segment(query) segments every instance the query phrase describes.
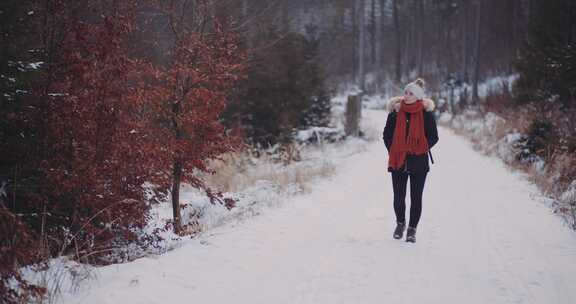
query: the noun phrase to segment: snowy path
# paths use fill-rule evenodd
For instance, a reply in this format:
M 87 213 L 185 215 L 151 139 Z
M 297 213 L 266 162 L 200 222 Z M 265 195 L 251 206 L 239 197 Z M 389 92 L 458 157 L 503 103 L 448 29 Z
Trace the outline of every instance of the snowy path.
M 98 279 L 87 293 L 65 299 L 67 303 L 330 303 L 576 303 L 576 234 L 564 227 L 548 208 L 530 197 L 534 188 L 504 167 L 500 161 L 483 156 L 473 151 L 465 140 L 441 127 L 439 144 L 434 150 L 435 161 L 425 189 L 422 215 L 415 244 L 391 238 L 394 222 L 391 183 L 386 168 L 385 149 L 380 141 L 372 143 L 367 151 L 350 157 L 340 164 L 337 175 L 316 185 L 312 194 L 298 197 L 279 208 L 239 224 L 218 228 L 176 250 L 159 257 L 141 259 L 131 263 L 100 268 Z M 368 113 L 383 125 L 386 113 L 374 111 Z

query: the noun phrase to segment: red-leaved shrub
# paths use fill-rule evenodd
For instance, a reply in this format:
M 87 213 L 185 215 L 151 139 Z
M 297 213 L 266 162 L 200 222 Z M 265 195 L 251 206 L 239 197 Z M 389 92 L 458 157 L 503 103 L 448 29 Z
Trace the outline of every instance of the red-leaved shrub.
M 123 1 L 108 8 L 105 14 L 93 20 L 65 15 L 57 16 L 64 21 L 63 39 L 52 68 L 45 75 L 51 78 L 47 91 L 38 92 L 37 96 L 44 100 L 45 149 L 40 166 L 45 179 L 43 203 L 47 216 L 45 222 L 48 234 L 56 236 L 57 243 L 49 246 L 53 254 L 73 253 L 88 262 L 96 262 L 95 257 L 103 253 L 107 253 L 120 243 L 135 240 L 134 228 L 142 228 L 146 223 L 147 208 L 141 187 L 150 173 L 146 159 L 146 136 L 138 112 L 140 104 L 136 89 L 139 63 L 129 57 L 129 37 L 133 29 L 133 2 Z
M 174 229 L 180 233 L 180 221 L 179 187 L 181 182 L 186 182 L 197 188 L 204 189 L 213 202 L 220 202 L 230 209 L 235 201 L 223 197 L 221 193 L 209 189 L 195 174 L 195 170 L 208 172 L 207 161 L 214 159 L 238 146 L 239 142 L 237 137 L 229 136 L 220 120 L 221 115 L 231 94 L 244 72 L 244 53 L 239 49 L 237 36 L 221 23 L 213 21 L 213 29 L 208 32 L 198 32 L 187 30 L 178 20 L 175 7 L 164 8 L 174 30 L 174 43 L 165 66 L 152 66 L 153 81 L 144 95 L 147 101 L 149 120 L 149 130 L 154 133 L 155 150 L 164 152 L 156 154 L 165 171 L 164 184 L 172 184 L 172 199 L 174 215 Z
M 11 127 L 7 143 L 0 144 L 0 152 L 8 151 L 9 159 L 0 163 L 11 176 L 0 175 L 0 302 L 17 302 L 28 296 L 41 296 L 45 290 L 26 283 L 18 272 L 21 267 L 42 262 L 52 257 L 68 255 L 83 263 L 101 264 L 114 261 L 114 255 L 131 243 L 154 246 L 154 236 L 144 234 L 141 229 L 147 224 L 149 206 L 145 199 L 143 185 L 149 183 L 163 190 L 171 186 L 176 213 L 180 210 L 178 196 L 180 181 L 205 190 L 213 201 L 232 209 L 234 201 L 206 187 L 196 174 L 198 170 L 208 172 L 207 162 L 240 145 L 240 138 L 228 133 L 219 118 L 244 71 L 244 56 L 238 45 L 237 36 L 225 26 L 211 21 L 210 30 L 202 31 L 181 29 L 170 41 L 174 45 L 164 61 L 151 63 L 132 47 L 135 40 L 137 1 L 87 1 L 57 0 L 48 2 L 44 11 L 37 11 L 45 16 L 39 42 L 44 63 L 28 94 L 10 112 L 1 116 L 11 118 L 5 123 Z M 174 227 L 180 233 L 180 221 L 178 212 Z M 176 9 L 166 10 L 168 16 L 174 16 Z

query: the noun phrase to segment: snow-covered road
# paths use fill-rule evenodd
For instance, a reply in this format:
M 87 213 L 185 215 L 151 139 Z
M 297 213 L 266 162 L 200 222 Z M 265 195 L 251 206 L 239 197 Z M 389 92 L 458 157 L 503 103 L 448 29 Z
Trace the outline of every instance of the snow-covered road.
M 65 303 L 276 303 L 505 303 L 576 303 L 576 234 L 565 227 L 549 208 L 530 196 L 537 190 L 518 175 L 512 173 L 498 160 L 481 155 L 473 150 L 467 141 L 440 127 L 440 141 L 433 151 L 436 163 L 429 174 L 424 194 L 422 215 L 415 244 L 391 238 L 395 222 L 392 204 L 392 185 L 386 166 L 387 157 L 381 140 L 370 144 L 367 151 L 351 156 L 338 165 L 336 176 L 315 184 L 312 193 L 296 197 L 283 206 L 241 223 L 217 228 L 173 251 L 161 256 L 140 259 L 131 263 L 100 268 L 97 279 L 88 291 L 65 299 Z M 385 112 L 369 111 L 370 119 L 384 125 Z

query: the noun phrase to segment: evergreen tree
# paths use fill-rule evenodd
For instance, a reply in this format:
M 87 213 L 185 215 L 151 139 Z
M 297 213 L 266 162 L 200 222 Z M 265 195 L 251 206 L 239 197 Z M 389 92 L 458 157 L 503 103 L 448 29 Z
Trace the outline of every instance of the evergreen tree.
M 312 126 L 325 126 L 329 123 L 331 107 L 330 102 L 330 96 L 325 85 L 326 77 L 324 72 L 318 61 L 319 40 L 310 35 L 304 42 L 303 57 L 304 55 L 305 63 L 301 68 L 304 70 L 301 72 L 307 81 L 303 84 L 305 87 L 305 92 L 308 92 L 312 96 L 308 96 L 309 104 L 308 109 L 304 111 L 302 118 L 299 125 L 303 127 Z
M 248 76 L 243 85 L 237 101 L 228 108 L 226 118 L 227 122 L 239 121 L 244 127 L 249 138 L 255 143 L 265 145 L 272 145 L 280 141 L 289 141 L 292 133 L 295 129 L 313 125 L 327 125 L 330 111 L 329 97 L 325 85 L 323 72 L 317 61 L 318 41 L 298 33 L 290 33 L 283 36 L 274 28 L 270 29 L 260 34 L 259 40 L 269 41 L 268 46 L 256 52 L 248 69 Z
M 559 101 L 566 106 L 572 106 L 576 105 L 574 98 L 576 91 L 576 24 L 573 20 L 576 16 L 576 2 L 569 0 L 551 0 L 549 1 L 538 1 L 532 12 L 527 42 L 516 65 L 520 77 L 516 84 L 515 93 L 517 101 L 524 103 L 540 103 L 550 101 Z
M 31 82 L 38 77 L 40 64 L 42 60 L 34 42 L 36 37 L 34 30 L 39 18 L 38 13 L 34 11 L 31 1 L 8 0 L 0 2 L 0 156 L 0 179 L 5 175 L 14 176 L 17 165 L 21 171 L 35 170 L 25 165 L 30 162 L 29 157 L 31 153 L 26 153 L 38 145 L 37 132 L 33 126 L 35 122 L 31 117 L 26 117 L 25 112 L 34 105 L 30 103 L 28 96 L 31 89 Z

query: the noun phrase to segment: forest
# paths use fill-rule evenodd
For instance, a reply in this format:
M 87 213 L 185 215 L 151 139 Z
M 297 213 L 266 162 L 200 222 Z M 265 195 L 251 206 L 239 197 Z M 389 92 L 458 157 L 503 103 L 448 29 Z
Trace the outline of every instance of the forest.
M 331 127 L 332 97 L 349 92 L 384 98 L 400 94 L 404 85 L 417 78 L 425 78 L 429 94 L 437 101 L 438 111 L 455 119 L 475 111 L 481 115 L 492 111 L 511 122 L 506 128 L 522 131 L 523 137 L 515 143 L 518 152 L 511 161 L 521 167 L 529 167 L 538 159 L 546 163 L 546 179 L 539 182 L 546 192 L 558 195 L 573 185 L 576 172 L 576 1 L 569 0 L 144 0 L 3 0 L 0 5 L 0 295 L 3 303 L 21 303 L 22 299 L 41 299 L 47 290 L 26 281 L 19 272 L 22 267 L 41 264 L 59 256 L 68 256 L 82 264 L 105 265 L 119 261 L 110 254 L 128 246 L 152 247 L 160 236 L 141 232 L 149 221 L 154 201 L 165 200 L 172 204 L 173 220 L 166 225 L 178 235 L 186 235 L 179 195 L 183 183 L 202 190 L 212 203 L 235 209 L 235 199 L 204 181 L 204 176 L 216 173 L 210 163 L 233 151 L 262 150 L 293 144 L 296 131 L 317 127 Z M 482 84 L 497 77 L 516 80 L 483 91 Z

